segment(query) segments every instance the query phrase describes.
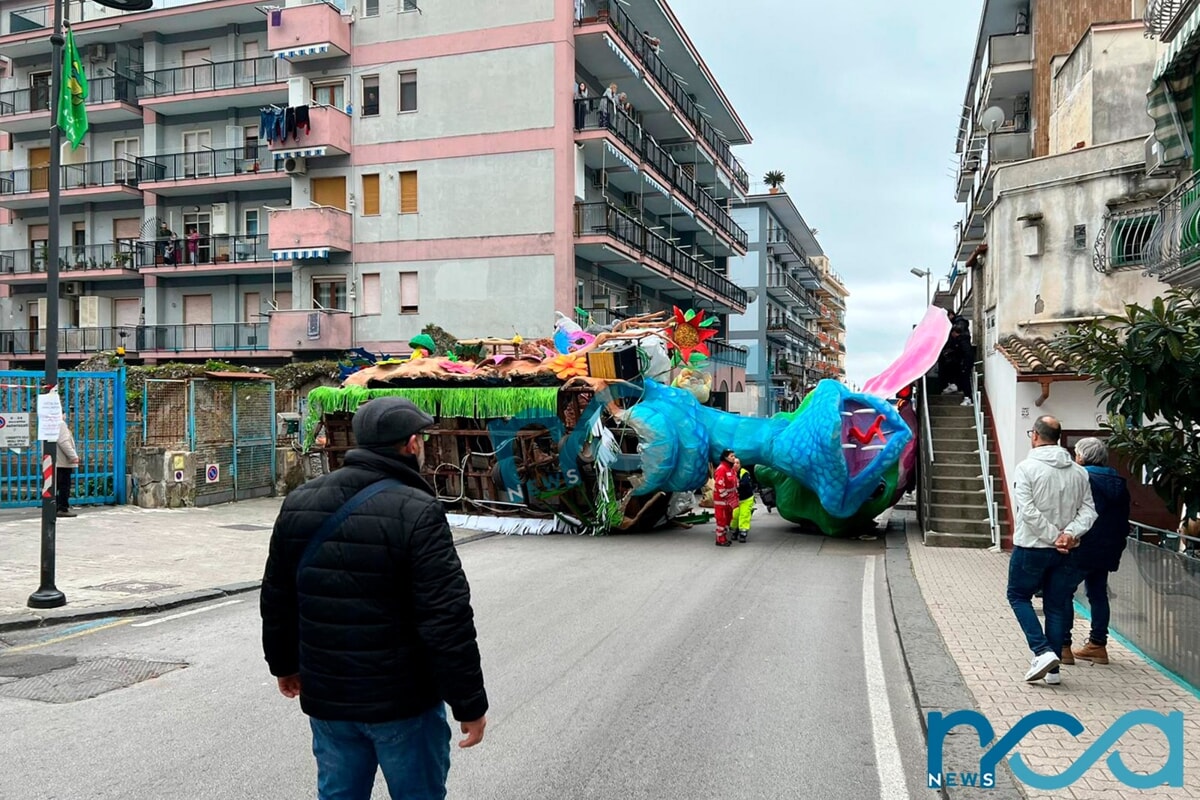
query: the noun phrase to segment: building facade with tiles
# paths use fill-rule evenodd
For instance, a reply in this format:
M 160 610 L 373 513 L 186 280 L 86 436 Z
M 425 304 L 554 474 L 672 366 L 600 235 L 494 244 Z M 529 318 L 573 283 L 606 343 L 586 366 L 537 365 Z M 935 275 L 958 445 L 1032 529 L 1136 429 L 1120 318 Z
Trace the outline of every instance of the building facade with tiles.
M 0 1 L 0 130 L 6 138 L 0 169 L 0 358 L 19 365 L 41 361 L 47 262 L 56 257 L 62 271 L 61 346 L 66 363 L 124 344 L 132 361 L 172 358 L 277 361 L 358 347 L 396 354 L 429 322 L 459 337 L 549 334 L 557 312 L 581 308 L 600 322 L 680 304 L 723 316 L 745 310 L 746 294 L 727 277 L 727 259 L 747 252 L 747 234 L 730 217 L 731 201 L 745 193 L 749 180 L 730 147 L 749 142 L 749 134 L 679 22 L 665 4 L 586 0 L 355 0 L 349 5 L 291 0 L 276 8 L 241 0 L 159 1 L 150 11 L 122 14 L 88 2 L 67 4 L 89 80 L 89 131 L 79 149 L 63 148 L 61 241 L 47 242 L 50 8 Z M 722 366 L 743 370 L 746 352 L 721 341 L 713 356 Z M 620 104 L 602 99 L 610 84 L 624 97 Z

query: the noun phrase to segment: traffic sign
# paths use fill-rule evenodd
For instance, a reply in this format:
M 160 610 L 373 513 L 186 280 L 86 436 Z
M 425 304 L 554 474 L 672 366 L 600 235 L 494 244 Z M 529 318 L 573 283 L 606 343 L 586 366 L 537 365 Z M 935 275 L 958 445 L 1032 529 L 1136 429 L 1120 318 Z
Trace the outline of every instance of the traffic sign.
M 26 413 L 18 413 L 16 414 L 0 414 L 0 449 L 23 449 L 30 447 L 30 415 Z
M 185 479 L 185 472 L 182 470 L 174 470 L 174 481 L 177 483 L 182 483 Z
M 220 478 L 220 468 L 218 464 L 208 464 L 206 467 L 206 483 L 210 484 L 219 482 Z

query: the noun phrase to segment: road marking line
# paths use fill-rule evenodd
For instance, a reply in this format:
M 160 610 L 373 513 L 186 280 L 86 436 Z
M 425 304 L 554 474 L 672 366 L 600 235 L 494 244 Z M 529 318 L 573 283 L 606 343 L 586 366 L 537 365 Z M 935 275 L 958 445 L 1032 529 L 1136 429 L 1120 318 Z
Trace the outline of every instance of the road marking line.
M 876 769 L 880 784 L 881 800 L 910 800 L 889 700 L 879 641 L 875 608 L 875 589 L 876 557 L 872 556 L 866 559 L 862 598 L 862 624 L 865 673 L 874 744 Z
M 216 604 L 147 621 L 133 624 L 132 627 L 138 628 L 151 626 L 189 616 L 213 610 L 219 608 L 235 604 L 241 603 L 241 600 L 231 600 Z
M 34 643 L 5 649 L 0 651 L 0 655 L 5 654 L 25 651 L 81 637 L 119 626 L 130 624 L 132 619 L 123 619 L 103 625 Z

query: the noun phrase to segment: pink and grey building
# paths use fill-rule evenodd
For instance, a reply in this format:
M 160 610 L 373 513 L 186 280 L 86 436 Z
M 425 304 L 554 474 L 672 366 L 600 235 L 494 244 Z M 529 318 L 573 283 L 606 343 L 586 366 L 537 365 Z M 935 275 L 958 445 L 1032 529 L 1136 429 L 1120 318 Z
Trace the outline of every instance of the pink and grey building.
M 14 365 L 40 361 L 47 259 L 58 256 L 64 286 L 59 301 L 67 363 L 123 344 L 132 360 L 203 359 L 278 361 L 358 347 L 396 353 L 430 321 L 459 336 L 549 334 L 557 311 L 585 310 L 598 322 L 678 304 L 724 315 L 744 312 L 747 294 L 727 278 L 727 259 L 746 253 L 747 237 L 728 212 L 749 182 L 730 146 L 749 143 L 749 133 L 671 10 L 662 2 L 598 0 L 355 0 L 352 6 L 289 2 L 278 8 L 244 0 L 157 3 L 151 11 L 125 14 L 73 0 L 68 9 L 90 82 L 90 131 L 78 151 L 64 150 L 61 239 L 47 242 L 49 7 L 29 7 L 30 0 L 2 0 L 0 9 L 0 295 L 0 358 Z M 745 351 L 719 344 L 717 388 L 745 365 Z M 283 117 L 286 140 L 264 132 L 263 117 Z M 605 88 L 615 83 L 629 109 L 601 101 Z M 299 107 L 307 107 L 308 126 L 287 126 Z

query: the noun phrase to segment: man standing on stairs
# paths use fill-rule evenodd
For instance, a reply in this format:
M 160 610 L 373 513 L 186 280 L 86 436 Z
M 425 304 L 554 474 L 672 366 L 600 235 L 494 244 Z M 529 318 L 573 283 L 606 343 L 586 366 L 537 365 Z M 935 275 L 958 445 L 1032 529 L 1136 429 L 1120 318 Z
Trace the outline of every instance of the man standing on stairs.
M 1066 633 L 1068 599 L 1078 582 L 1065 557 L 1098 519 L 1087 473 L 1060 444 L 1062 426 L 1054 417 L 1039 417 L 1029 432 L 1033 449 L 1029 456 L 1017 466 L 1015 480 L 1016 525 L 1008 576 L 1007 597 L 1034 657 L 1024 679 L 1029 683 L 1044 678 L 1051 684 L 1060 684 L 1059 666 Z M 1032 596 L 1040 589 L 1044 594 L 1045 631 L 1032 607 Z

